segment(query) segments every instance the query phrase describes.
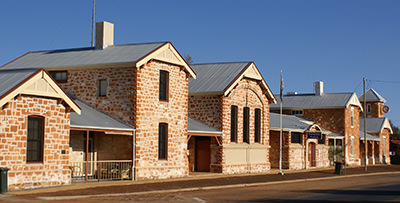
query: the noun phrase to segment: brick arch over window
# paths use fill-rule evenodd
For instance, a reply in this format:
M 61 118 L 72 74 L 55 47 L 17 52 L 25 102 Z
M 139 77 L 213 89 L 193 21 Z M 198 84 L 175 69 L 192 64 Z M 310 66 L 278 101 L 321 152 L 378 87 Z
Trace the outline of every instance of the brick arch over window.
M 255 86 L 251 84 L 245 83 L 241 83 L 243 84 L 240 84 L 233 90 L 229 96 L 231 98 L 233 98 L 237 95 L 235 94 L 239 94 L 239 91 L 242 90 L 248 90 L 255 94 L 262 105 L 260 106 L 263 107 L 267 104 L 266 103 L 263 99 L 264 95 L 260 93 L 259 87 Z

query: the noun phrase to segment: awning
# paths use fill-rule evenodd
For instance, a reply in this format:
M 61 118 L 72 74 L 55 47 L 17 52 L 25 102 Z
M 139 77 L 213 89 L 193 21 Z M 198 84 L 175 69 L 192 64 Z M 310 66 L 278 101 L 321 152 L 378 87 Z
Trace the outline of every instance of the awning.
M 344 136 L 336 133 L 330 133 L 329 135 L 328 133 L 328 138 L 331 139 L 344 139 Z
M 366 136 L 367 141 L 380 141 L 380 138 L 378 136 L 372 135 L 367 133 Z M 362 131 L 360 131 L 360 140 L 364 140 L 364 132 Z
M 133 135 L 134 127 L 100 110 L 95 108 L 84 102 L 76 98 L 73 98 L 78 105 L 81 109 L 81 115 L 76 114 L 75 112 L 71 112 L 70 125 L 71 130 L 87 130 L 102 131 L 108 134 L 124 134 Z
M 219 130 L 200 121 L 190 116 L 188 116 L 188 137 L 187 141 L 189 141 L 192 136 L 204 136 L 215 137 L 216 141 L 217 141 L 218 145 L 221 145 L 219 138 L 222 135 L 222 131 Z

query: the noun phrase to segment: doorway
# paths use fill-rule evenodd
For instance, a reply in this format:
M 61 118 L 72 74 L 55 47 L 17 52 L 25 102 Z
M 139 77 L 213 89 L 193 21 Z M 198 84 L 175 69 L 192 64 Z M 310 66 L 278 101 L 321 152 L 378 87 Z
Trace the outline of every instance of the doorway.
M 311 167 L 315 167 L 316 165 L 316 153 L 315 155 L 316 151 L 316 144 L 313 142 L 309 142 L 308 145 L 308 166 Z
M 209 172 L 210 170 L 210 146 L 211 142 L 210 137 L 202 137 L 198 136 L 200 137 L 196 137 L 195 154 L 195 170 L 201 172 Z

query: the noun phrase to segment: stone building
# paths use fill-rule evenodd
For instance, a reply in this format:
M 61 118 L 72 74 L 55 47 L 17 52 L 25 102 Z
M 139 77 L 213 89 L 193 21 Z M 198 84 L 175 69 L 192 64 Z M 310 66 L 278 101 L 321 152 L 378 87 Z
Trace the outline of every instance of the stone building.
M 266 171 L 270 169 L 269 154 L 268 152 L 270 147 L 269 138 L 269 105 L 275 102 L 275 98 L 253 62 L 239 62 L 235 63 L 225 63 L 197 64 L 192 66 L 197 75 L 197 80 L 189 79 L 189 116 L 204 124 L 209 129 L 214 129 L 214 134 L 204 133 L 192 134 L 188 142 L 189 158 L 189 162 L 190 168 L 194 171 L 205 171 L 218 172 L 226 174 Z
M 300 116 L 301 117 L 312 120 L 321 127 L 336 134 L 342 135 L 344 136 L 343 143 L 343 150 L 346 164 L 353 165 L 357 165 L 361 164 L 360 153 L 360 138 L 359 123 L 360 119 L 359 117 L 362 107 L 355 93 L 325 93 L 323 89 L 323 83 L 320 81 L 315 83 L 315 92 L 310 94 L 300 94 L 293 92 L 283 96 L 283 101 L 282 105 L 284 114 Z M 279 113 L 279 100 L 277 104 L 271 105 L 271 112 Z
M 77 104 L 56 84 L 47 72 L 41 69 L 20 69 L 16 70 L 0 70 L 0 167 L 8 168 L 8 190 L 24 189 L 57 185 L 70 184 L 71 179 L 69 165 L 70 114 L 73 112 L 79 115 L 81 111 Z
M 188 79 L 197 77 L 195 73 L 170 42 L 117 45 L 113 44 L 113 24 L 106 22 L 97 22 L 96 27 L 96 46 L 84 48 L 30 52 L 5 65 L 0 69 L 18 70 L 22 67 L 29 68 L 45 68 L 64 90 L 78 99 L 90 115 L 84 114 L 80 121 L 95 115 L 103 115 L 105 123 L 92 122 L 89 126 L 82 125 L 71 126 L 70 148 L 73 152 L 68 157 L 71 162 L 82 162 L 89 161 L 96 165 L 90 166 L 78 166 L 79 170 L 72 172 L 80 175 L 85 170 L 87 178 L 88 170 L 93 172 L 90 176 L 101 176 L 95 166 L 101 161 L 118 160 L 130 161 L 133 175 L 135 179 L 153 179 L 188 176 L 187 138 L 188 132 Z M 119 120 L 115 126 L 106 126 L 109 119 Z M 133 130 L 135 128 L 135 135 L 131 137 Z M 106 154 L 104 146 L 109 148 Z
M 390 144 L 390 136 L 393 132 L 390 123 L 388 119 L 384 117 L 384 114 L 388 112 L 389 108 L 384 104 L 387 101 L 373 89 L 369 89 L 365 94 L 366 102 L 366 118 L 365 122 L 366 126 L 366 132 L 373 135 L 379 138 L 372 141 L 372 140 L 367 143 L 367 158 L 369 164 L 378 164 L 376 163 L 390 164 L 389 148 Z M 364 123 L 364 116 L 362 112 L 360 115 L 360 137 L 363 137 Z M 362 140 L 360 152 L 363 158 L 365 155 L 365 144 Z M 364 95 L 358 97 L 362 104 L 364 100 Z
M 320 127 L 311 120 L 291 115 L 282 115 L 282 169 L 306 169 L 314 167 L 329 167 L 329 155 L 328 136 L 331 132 L 325 130 Z M 279 168 L 280 154 L 280 114 L 274 113 L 270 113 L 270 156 L 271 168 Z

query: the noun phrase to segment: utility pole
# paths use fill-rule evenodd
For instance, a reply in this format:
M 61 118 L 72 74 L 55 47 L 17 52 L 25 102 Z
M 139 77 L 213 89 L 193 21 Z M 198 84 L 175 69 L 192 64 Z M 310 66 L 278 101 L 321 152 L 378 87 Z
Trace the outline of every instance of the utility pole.
M 364 125 L 364 130 L 363 128 L 364 136 L 364 141 L 365 147 L 364 145 L 365 151 L 364 149 L 365 157 L 365 172 L 367 172 L 367 166 L 368 158 L 367 151 L 368 153 L 367 147 L 366 130 L 366 116 L 367 112 L 365 111 L 367 111 L 366 106 L 366 102 L 365 85 L 365 80 L 366 80 L 364 76 L 363 81 L 363 105 L 364 115 L 363 113 L 364 121 L 363 119 Z
M 92 35 L 91 46 L 94 47 L 94 43 L 95 35 L 94 37 L 95 33 L 95 0 L 93 0 L 92 17 Z
M 282 140 L 283 132 L 282 134 L 283 129 L 282 124 L 282 108 L 283 98 L 282 100 L 283 94 L 283 75 L 281 70 L 281 74 L 280 89 L 280 143 L 279 160 L 279 174 L 284 175 L 282 171 Z

